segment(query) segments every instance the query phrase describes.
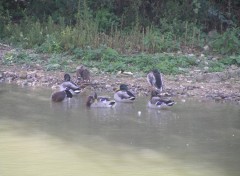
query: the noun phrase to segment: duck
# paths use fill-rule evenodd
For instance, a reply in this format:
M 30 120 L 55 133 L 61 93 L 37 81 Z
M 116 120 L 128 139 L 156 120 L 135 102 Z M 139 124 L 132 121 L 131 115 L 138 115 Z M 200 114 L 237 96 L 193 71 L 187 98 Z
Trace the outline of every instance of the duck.
M 147 108 L 160 109 L 167 109 L 175 104 L 177 104 L 172 100 L 165 100 L 161 98 L 158 96 L 158 92 L 156 90 L 152 90 L 150 100 L 149 99 L 147 106 L 149 107 Z
M 81 80 L 85 82 L 90 82 L 90 72 L 85 66 L 81 65 L 77 67 L 76 74 L 78 80 Z
M 134 94 L 128 90 L 128 88 L 126 84 L 121 84 L 118 90 L 114 93 L 114 97 L 115 101 L 119 102 L 130 103 L 134 102 L 134 101 L 136 98 Z
M 147 80 L 150 86 L 158 91 L 159 93 L 162 92 L 163 88 L 163 82 L 162 75 L 159 70 L 155 69 L 152 70 L 152 71 L 147 74 Z
M 109 97 L 101 96 L 97 96 L 97 94 L 95 91 L 94 95 L 92 95 L 88 96 L 86 104 L 87 107 L 96 108 L 111 108 L 115 107 L 116 103 L 115 101 L 110 99 Z
M 60 91 L 64 91 L 67 87 L 72 94 L 73 95 L 79 94 L 81 91 L 80 87 L 78 85 L 71 81 L 71 76 L 67 73 L 65 74 L 64 75 L 64 81 L 60 86 Z
M 72 98 L 72 93 L 71 93 L 69 88 L 66 88 L 65 90 L 54 92 L 51 96 L 51 100 L 54 102 L 61 102 L 66 98 Z

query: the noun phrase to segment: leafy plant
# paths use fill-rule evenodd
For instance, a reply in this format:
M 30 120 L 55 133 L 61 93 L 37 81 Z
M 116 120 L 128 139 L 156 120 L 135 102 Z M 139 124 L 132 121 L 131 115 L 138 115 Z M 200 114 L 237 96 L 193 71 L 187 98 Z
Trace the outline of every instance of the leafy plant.
M 235 65 L 240 66 L 240 55 L 236 55 L 238 56 L 234 56 L 226 57 L 220 60 L 219 62 L 225 65 Z
M 208 71 L 211 72 L 220 72 L 224 70 L 226 66 L 222 63 L 220 62 L 210 62 Z
M 5 64 L 9 65 L 14 63 L 21 64 L 35 64 L 33 63 L 39 62 L 39 58 L 37 57 L 32 56 L 25 52 L 18 52 L 20 53 L 16 52 L 16 53 L 9 52 L 4 55 L 3 60 L 2 59 L 3 64 Z
M 215 39 L 211 42 L 210 43 L 211 46 L 215 52 L 220 52 L 222 54 L 240 54 L 240 49 L 239 51 L 240 45 L 240 41 L 239 34 L 240 28 L 232 28 L 234 29 L 229 29 L 225 32 L 222 34 L 217 35 Z
M 51 35 L 47 35 L 47 37 L 45 41 L 42 45 L 37 48 L 38 51 L 40 52 L 55 53 L 60 53 L 58 52 L 62 51 L 61 45 L 60 43 L 55 36 Z

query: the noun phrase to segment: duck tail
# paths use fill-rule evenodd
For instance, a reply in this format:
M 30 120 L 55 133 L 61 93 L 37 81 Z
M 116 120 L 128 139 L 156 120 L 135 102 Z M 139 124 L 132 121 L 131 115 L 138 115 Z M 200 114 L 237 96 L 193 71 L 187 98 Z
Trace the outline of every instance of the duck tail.
M 115 105 L 115 101 L 112 101 L 108 104 L 112 106 Z
M 65 89 L 65 92 L 68 98 L 72 98 L 73 96 L 71 92 L 67 89 L 66 91 Z
M 157 106 L 161 106 L 163 102 L 161 101 L 157 101 L 156 104 Z
M 128 91 L 126 91 L 129 96 L 134 98 L 135 100 L 135 95 L 131 92 L 127 90 Z
M 176 103 L 174 101 L 170 100 L 166 102 L 166 105 L 168 106 L 172 106 Z
M 154 72 L 155 80 L 156 81 L 155 84 L 157 88 L 157 89 L 162 90 L 162 86 L 163 86 L 162 80 L 161 73 L 157 71 L 158 72 Z
M 135 100 L 135 97 L 131 97 L 128 99 L 132 100 Z

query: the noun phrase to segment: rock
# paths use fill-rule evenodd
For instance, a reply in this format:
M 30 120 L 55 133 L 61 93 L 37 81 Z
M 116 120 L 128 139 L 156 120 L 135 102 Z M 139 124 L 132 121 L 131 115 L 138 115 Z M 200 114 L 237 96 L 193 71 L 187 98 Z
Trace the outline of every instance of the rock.
M 49 77 L 44 77 L 40 80 L 44 83 L 47 83 L 49 79 L 47 78 Z
M 210 70 L 209 69 L 209 67 L 205 66 L 204 69 L 206 71 Z
M 219 59 L 216 57 L 212 57 L 212 61 L 217 61 Z
M 231 65 L 231 67 L 229 67 L 233 70 L 237 70 L 239 68 L 235 65 Z
M 11 83 L 14 79 L 14 77 L 7 77 L 6 80 L 6 82 Z
M 28 86 L 28 80 L 27 82 L 26 80 L 22 82 L 22 86 Z
M 91 72 L 96 73 L 100 72 L 99 71 L 99 69 L 95 67 L 94 66 L 91 70 Z
M 203 47 L 204 51 L 208 51 L 209 50 L 209 46 L 207 45 L 206 45 Z
M 203 54 L 200 55 L 201 59 L 202 58 L 206 56 Z
M 4 78 L 4 72 L 0 71 L 0 79 Z
M 22 79 L 27 79 L 27 75 L 28 77 L 27 72 L 23 71 L 19 73 L 19 78 Z
M 194 57 L 196 55 L 192 54 L 188 54 L 189 57 Z
M 206 65 L 209 65 L 208 61 L 204 61 L 205 66 Z

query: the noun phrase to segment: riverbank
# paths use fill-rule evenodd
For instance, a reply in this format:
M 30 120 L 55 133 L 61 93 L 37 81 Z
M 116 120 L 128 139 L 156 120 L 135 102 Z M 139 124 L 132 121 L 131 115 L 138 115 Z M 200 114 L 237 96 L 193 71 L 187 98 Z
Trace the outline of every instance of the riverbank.
M 164 90 L 163 94 L 166 96 L 177 97 L 183 100 L 190 98 L 195 98 L 201 100 L 212 100 L 220 102 L 231 102 L 240 104 L 240 67 L 232 66 L 222 72 L 207 73 L 203 70 L 196 68 L 190 69 L 188 73 L 176 75 L 163 75 L 164 81 Z M 1 63 L 0 68 L 0 83 L 14 84 L 31 87 L 48 87 L 56 90 L 58 86 L 63 80 L 64 71 L 46 71 L 40 64 L 33 65 L 21 64 L 11 64 L 5 65 Z M 90 69 L 91 75 L 91 79 L 90 83 L 78 83 L 82 88 L 91 90 L 114 92 L 115 89 L 118 88 L 119 84 L 124 83 L 128 84 L 130 89 L 138 96 L 144 96 L 149 95 L 149 87 L 146 79 L 146 75 L 136 73 L 130 74 L 115 74 L 101 73 L 94 68 Z M 2 57 L 11 49 L 7 47 L 1 47 L 0 56 L 0 62 L 2 62 Z M 76 81 L 76 76 L 74 72 L 69 74 L 71 74 L 74 81 Z

